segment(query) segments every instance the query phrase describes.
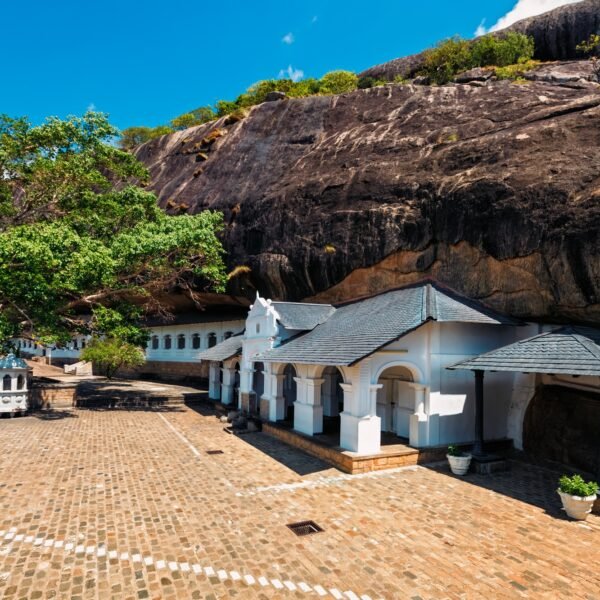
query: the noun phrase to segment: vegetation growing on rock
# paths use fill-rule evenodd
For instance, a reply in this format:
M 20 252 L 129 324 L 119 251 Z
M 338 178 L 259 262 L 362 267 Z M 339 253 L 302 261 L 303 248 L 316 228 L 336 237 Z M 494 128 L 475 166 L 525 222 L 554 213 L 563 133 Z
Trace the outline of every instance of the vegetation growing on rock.
M 355 90 L 360 87 L 367 88 L 383 83 L 370 79 L 360 82 L 357 75 L 349 71 L 339 70 L 327 73 L 320 79 L 309 78 L 298 81 L 294 81 L 290 79 L 272 79 L 260 81 L 241 94 L 234 101 L 222 100 L 217 101 L 214 107 L 204 106 L 179 116 L 172 120 L 169 125 L 164 125 L 153 128 L 147 127 L 133 127 L 123 130 L 119 142 L 122 149 L 130 149 L 152 139 L 175 131 L 202 124 L 224 116 L 230 116 L 234 121 L 239 120 L 245 116 L 245 111 L 251 107 L 265 102 L 269 94 L 273 92 L 282 92 L 288 97 L 296 98 L 317 95 L 326 95 L 339 94 Z
M 444 84 L 450 81 L 456 74 L 478 67 L 484 67 L 488 66 L 503 67 L 522 64 L 532 59 L 534 52 L 534 43 L 532 38 L 516 32 L 508 32 L 504 35 L 486 35 L 471 41 L 458 37 L 450 38 L 442 41 L 434 48 L 426 51 L 423 66 L 420 73 L 434 83 Z
M 369 76 L 361 77 L 350 71 L 336 70 L 325 74 L 321 79 L 310 78 L 297 81 L 289 79 L 272 79 L 260 81 L 232 101 L 218 100 L 214 107 L 204 106 L 174 118 L 169 124 L 156 127 L 132 127 L 124 130 L 119 142 L 122 148 L 129 150 L 147 141 L 175 131 L 203 124 L 224 116 L 232 116 L 236 121 L 245 116 L 244 110 L 267 101 L 269 94 L 279 92 L 293 98 L 317 95 L 333 95 L 384 85 L 389 82 Z M 456 37 L 445 40 L 424 53 L 424 64 L 419 73 L 432 83 L 443 84 L 448 82 L 459 73 L 477 67 L 492 66 L 504 68 L 514 64 L 514 69 L 502 71 L 501 78 L 518 79 L 526 71 L 537 65 L 531 61 L 534 50 L 533 38 L 513 31 L 502 35 L 486 35 L 471 41 Z M 397 75 L 392 83 L 405 83 L 406 79 Z

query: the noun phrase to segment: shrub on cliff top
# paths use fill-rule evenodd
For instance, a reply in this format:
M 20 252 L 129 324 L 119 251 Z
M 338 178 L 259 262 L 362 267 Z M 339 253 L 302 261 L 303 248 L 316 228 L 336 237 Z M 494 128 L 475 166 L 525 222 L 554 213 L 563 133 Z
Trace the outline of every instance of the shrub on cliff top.
M 428 50 L 425 54 L 424 66 L 421 70 L 421 74 L 429 77 L 433 83 L 444 84 L 451 80 L 456 74 L 476 67 L 493 66 L 503 67 L 528 61 L 533 57 L 534 49 L 533 38 L 514 32 L 509 32 L 501 36 L 490 34 L 479 38 L 474 41 L 468 41 L 457 36 L 440 42 L 435 48 Z

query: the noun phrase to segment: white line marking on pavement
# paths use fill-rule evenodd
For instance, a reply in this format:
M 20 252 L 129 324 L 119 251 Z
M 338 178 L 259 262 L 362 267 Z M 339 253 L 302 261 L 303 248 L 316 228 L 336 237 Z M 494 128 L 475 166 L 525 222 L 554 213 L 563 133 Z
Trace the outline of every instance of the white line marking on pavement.
M 294 592 L 300 590 L 306 593 L 315 592 L 320 596 L 327 596 L 329 592 L 320 585 L 311 586 L 305 582 L 293 582 L 289 580 L 282 581 L 276 578 L 270 579 L 263 575 L 255 577 L 249 574 L 241 574 L 236 571 L 217 570 L 211 566 L 202 567 L 194 563 L 157 560 L 151 556 L 143 556 L 139 553 L 133 554 L 126 552 L 119 553 L 115 550 L 108 551 L 106 547 L 81 544 L 76 546 L 71 543 L 64 543 L 64 540 L 55 540 L 51 538 L 34 537 L 21 534 L 16 535 L 11 531 L 12 535 L 8 537 L 0 533 L 0 546 L 4 545 L 7 551 L 11 551 L 15 543 L 29 543 L 36 547 L 42 546 L 50 551 L 51 548 L 57 549 L 62 547 L 66 553 L 85 554 L 101 558 L 108 554 L 109 558 L 118 558 L 124 562 L 132 562 L 148 567 L 155 565 L 157 569 L 167 568 L 172 571 L 181 571 L 185 573 L 193 573 L 198 577 L 217 578 L 221 582 L 228 580 L 243 583 L 249 586 L 257 584 L 264 588 L 270 587 L 280 592 Z M 337 588 L 330 588 L 329 594 L 338 600 L 343 600 L 344 596 L 352 600 L 371 600 L 367 595 L 359 596 L 349 589 L 342 594 Z
M 195 456 L 200 457 L 201 454 L 184 435 L 179 432 L 161 413 L 156 413 L 175 434 L 182 441 L 191 449 Z
M 422 469 L 423 467 L 416 465 L 410 465 L 396 468 L 351 475 L 349 474 L 343 474 L 311 480 L 306 480 L 292 483 L 278 484 L 253 488 L 235 493 L 237 497 L 249 496 L 253 496 L 260 493 L 273 492 L 292 492 L 300 489 L 322 487 L 347 482 L 351 482 L 359 479 L 368 478 L 373 478 L 388 477 L 401 472 L 408 472 Z

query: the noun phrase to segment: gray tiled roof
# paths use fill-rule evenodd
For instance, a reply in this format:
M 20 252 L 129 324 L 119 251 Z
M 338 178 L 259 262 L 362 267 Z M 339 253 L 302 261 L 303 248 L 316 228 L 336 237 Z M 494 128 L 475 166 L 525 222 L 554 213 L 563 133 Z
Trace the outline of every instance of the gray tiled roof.
M 295 330 L 302 330 L 306 331 L 314 329 L 318 325 L 325 321 L 335 312 L 335 308 L 329 304 L 319 304 L 280 302 L 274 301 L 272 305 L 280 316 L 279 321 L 285 328 Z
M 419 285 L 385 293 L 366 299 L 353 302 L 337 308 L 326 321 L 308 333 L 293 338 L 276 348 L 264 353 L 261 358 L 267 361 L 338 365 L 351 365 L 430 320 L 470 322 L 500 324 L 517 324 L 514 320 L 499 315 L 477 303 L 457 296 L 430 284 Z
M 243 334 L 239 333 L 221 342 L 213 347 L 203 351 L 198 356 L 199 359 L 209 361 L 221 361 L 226 360 L 238 354 L 241 354 L 242 346 Z
M 10 353 L 4 357 L 0 358 L 0 369 L 27 369 L 28 367 L 27 363 L 22 358 L 17 358 L 14 354 Z
M 543 373 L 600 376 L 600 330 L 584 327 L 564 327 L 556 330 L 538 335 L 461 362 L 448 368 L 453 369 L 460 369 L 494 371 L 507 371 L 531 373 Z
M 170 326 L 191 324 L 222 323 L 230 321 L 245 321 L 248 313 L 248 308 L 243 306 L 235 307 L 224 306 L 226 307 L 213 307 L 202 310 L 190 310 L 174 314 L 169 318 L 155 315 L 145 318 L 145 325 L 149 327 L 164 326 Z

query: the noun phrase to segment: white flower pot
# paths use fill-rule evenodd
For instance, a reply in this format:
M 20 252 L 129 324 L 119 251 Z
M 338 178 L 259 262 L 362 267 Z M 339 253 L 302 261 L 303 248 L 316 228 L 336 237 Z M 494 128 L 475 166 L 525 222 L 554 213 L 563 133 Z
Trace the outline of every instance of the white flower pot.
M 558 493 L 561 497 L 562 503 L 566 513 L 570 518 L 578 520 L 586 520 L 588 515 L 591 511 L 594 503 L 598 496 L 595 495 L 584 497 L 575 496 L 562 492 L 559 488 Z
M 458 475 L 465 475 L 469 468 L 472 457 L 470 454 L 467 454 L 459 456 L 453 456 L 446 454 L 447 458 L 449 462 L 452 473 Z

